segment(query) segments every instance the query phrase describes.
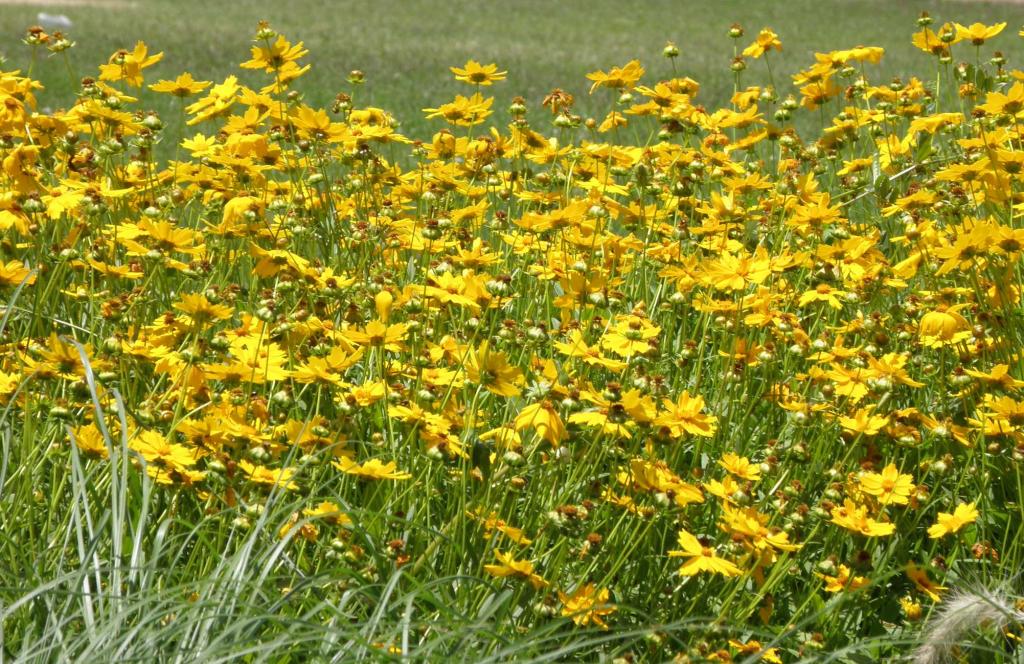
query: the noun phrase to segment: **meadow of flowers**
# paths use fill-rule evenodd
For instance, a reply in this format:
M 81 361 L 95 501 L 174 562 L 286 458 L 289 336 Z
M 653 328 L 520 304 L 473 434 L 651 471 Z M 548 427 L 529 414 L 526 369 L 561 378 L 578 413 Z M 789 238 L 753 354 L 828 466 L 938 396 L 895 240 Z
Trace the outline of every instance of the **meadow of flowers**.
M 603 116 L 577 116 L 574 96 L 557 88 L 542 100 L 501 97 L 502 68 L 472 60 L 451 70 L 466 92 L 423 111 L 437 129 L 428 141 L 406 137 L 392 114 L 360 103 L 360 71 L 326 110 L 304 104 L 301 82 L 313 62 L 304 46 L 260 23 L 244 68 L 264 82 L 148 79 L 146 69 L 164 57 L 139 41 L 82 79 L 76 99 L 49 99 L 28 70 L 0 70 L 0 413 L 0 640 L 5 658 L 45 661 L 181 660 L 554 659 L 703 662 L 897 659 L 921 646 L 980 661 L 1019 661 L 1022 626 L 1012 619 L 1015 576 L 1024 564 L 1021 254 L 1024 244 L 1024 76 L 992 48 L 1011 36 L 1003 25 L 934 24 L 924 15 L 911 39 L 921 51 L 920 70 L 893 81 L 872 77 L 884 49 L 864 45 L 820 54 L 794 75 L 771 69 L 778 34 L 732 27 L 734 95 L 728 108 L 707 109 L 674 44 L 663 50 L 676 76 L 656 82 L 637 60 L 585 75 Z M 1011 613 L 957 633 L 944 610 L 966 588 L 1000 589 Z M 34 28 L 25 35 L 32 62 L 50 52 L 72 65 L 71 38 Z M 179 98 L 179 113 L 161 117 L 145 108 L 159 94 Z M 496 104 L 508 107 L 509 125 L 490 123 Z

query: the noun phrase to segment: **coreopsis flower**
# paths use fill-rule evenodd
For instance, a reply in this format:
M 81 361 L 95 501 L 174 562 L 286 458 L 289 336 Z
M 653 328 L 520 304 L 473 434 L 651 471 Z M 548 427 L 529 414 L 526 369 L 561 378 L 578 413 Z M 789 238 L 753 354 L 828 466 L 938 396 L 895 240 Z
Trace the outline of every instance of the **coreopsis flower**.
M 412 478 L 412 474 L 407 472 L 397 470 L 397 465 L 393 460 L 385 463 L 377 459 L 372 459 L 360 464 L 349 458 L 342 457 L 332 463 L 332 465 L 343 472 L 363 479 L 374 480 L 386 479 L 391 480 L 407 480 Z
M 100 80 L 117 81 L 123 80 L 133 87 L 141 87 L 143 83 L 142 70 L 151 66 L 161 60 L 163 56 L 163 52 L 150 56 L 148 52 L 148 48 L 144 42 L 138 41 L 133 51 L 119 50 L 110 57 L 108 64 L 100 66 Z
M 186 123 L 190 126 L 226 114 L 238 100 L 238 95 L 241 89 L 236 76 L 230 75 L 221 83 L 213 86 L 205 96 L 186 107 L 186 112 L 194 116 Z
M 37 277 L 34 271 L 26 267 L 21 260 L 13 260 L 5 263 L 0 263 L 0 287 L 5 286 L 18 286 L 22 284 L 30 285 L 35 283 Z
M 615 90 L 628 90 L 633 88 L 643 75 L 645 71 L 638 60 L 632 60 L 623 66 L 611 68 L 608 72 L 598 71 L 587 74 L 587 78 L 593 82 L 590 91 L 590 95 L 599 87 L 605 87 Z
M 776 528 L 768 528 L 769 516 L 761 513 L 752 507 L 740 508 L 725 504 L 722 509 L 722 518 L 718 526 L 724 531 L 729 534 L 733 542 L 741 542 L 750 549 L 760 553 L 769 560 L 774 556 L 774 551 L 797 551 L 802 548 L 802 544 L 790 543 L 789 534 Z
M 441 118 L 453 125 L 467 127 L 471 127 L 479 124 L 492 114 L 491 107 L 495 98 L 491 97 L 485 99 L 482 95 L 476 93 L 470 97 L 465 97 L 461 95 L 456 95 L 455 100 L 435 108 L 427 108 L 422 110 L 427 114 L 426 119 Z
M 554 347 L 558 352 L 571 357 L 580 359 L 583 363 L 593 366 L 600 366 L 614 372 L 619 372 L 629 365 L 625 362 L 604 356 L 598 346 L 590 346 L 586 342 L 580 329 L 574 329 L 569 333 L 567 342 L 554 341 Z
M 986 97 L 985 103 L 980 104 L 976 107 L 991 115 L 995 116 L 1005 114 L 1019 118 L 1024 114 L 1024 84 L 1017 80 L 1006 92 L 992 91 Z
M 665 463 L 660 461 L 648 461 L 641 459 L 631 459 L 628 473 L 622 471 L 618 477 L 619 481 L 638 490 L 662 493 L 671 496 L 678 507 L 683 507 L 692 503 L 700 503 L 704 502 L 703 494 L 699 488 L 684 481 L 669 469 Z
M 889 423 L 889 417 L 873 414 L 874 405 L 864 408 L 860 408 L 851 416 L 842 416 L 838 418 L 840 424 L 845 432 L 854 435 L 875 436 Z
M 949 47 L 963 39 L 957 32 L 954 26 L 947 23 L 941 27 L 937 33 L 926 27 L 912 36 L 912 44 L 927 53 L 940 57 L 950 55 Z
M 27 357 L 25 370 L 27 375 L 34 373 L 42 376 L 57 377 L 67 380 L 74 380 L 85 376 L 85 367 L 77 346 L 66 342 L 53 331 L 48 338 L 46 344 L 38 350 L 39 362 Z M 95 368 L 95 360 L 91 344 L 84 344 L 85 355 L 90 364 Z
M 718 464 L 727 471 L 730 475 L 749 481 L 758 481 L 761 477 L 761 471 L 759 466 L 751 463 L 747 457 L 741 456 L 731 452 L 723 455 Z
M 302 512 L 304 516 L 313 519 L 322 519 L 334 525 L 348 526 L 353 523 L 351 517 L 343 511 L 339 505 L 331 501 L 323 501 L 312 507 L 304 508 Z
M 497 64 L 482 65 L 474 60 L 470 59 L 462 68 L 450 67 L 450 71 L 455 75 L 456 80 L 476 85 L 485 86 L 492 85 L 494 82 L 504 80 L 508 71 L 498 71 Z
M 515 418 L 514 427 L 517 432 L 531 427 L 545 440 L 551 444 L 556 446 L 570 436 L 555 408 L 547 400 L 542 402 L 530 404 L 523 408 Z
M 958 40 L 970 40 L 973 45 L 980 46 L 990 39 L 1001 33 L 1007 24 L 1003 22 L 990 26 L 986 26 L 981 23 L 975 22 L 969 26 L 965 26 L 959 23 L 954 24 Z
M 189 72 L 185 72 L 173 80 L 162 80 L 148 86 L 151 90 L 161 93 L 167 93 L 180 98 L 189 97 L 202 91 L 212 84 L 210 81 L 196 81 Z
M 887 505 L 891 504 L 906 505 L 909 501 L 909 497 L 914 490 L 913 476 L 906 474 L 901 474 L 894 463 L 890 463 L 880 473 L 868 472 L 863 473 L 859 480 L 859 488 L 863 493 L 874 496 L 881 505 Z
M 900 598 L 899 603 L 902 612 L 907 621 L 914 622 L 920 619 L 923 614 L 923 608 L 920 603 L 913 599 L 911 596 L 908 595 Z
M 394 352 L 401 352 L 405 347 L 403 342 L 408 332 L 408 325 L 404 323 L 399 323 L 388 325 L 381 320 L 372 320 L 361 330 L 357 328 L 347 328 L 340 333 L 350 343 L 361 346 L 377 347 Z
M 483 568 L 488 574 L 499 577 L 510 577 L 522 579 L 528 581 L 536 590 L 548 585 L 548 582 L 535 572 L 533 563 L 527 560 L 518 560 L 510 553 L 506 553 L 497 549 L 493 552 L 499 564 L 485 564 Z
M 308 50 L 304 48 L 303 42 L 299 42 L 293 45 L 282 35 L 278 35 L 276 40 L 272 44 L 268 43 L 264 45 L 255 45 L 251 47 L 251 59 L 240 64 L 240 67 L 248 69 L 261 69 L 268 73 L 274 73 L 289 63 L 293 63 L 308 54 Z
M 839 298 L 846 295 L 846 292 L 834 288 L 825 282 L 817 285 L 814 289 L 804 292 L 801 296 L 798 303 L 799 307 L 805 307 L 816 302 L 824 302 L 834 309 L 841 309 L 843 305 Z
M 704 402 L 703 397 L 699 395 L 691 396 L 686 389 L 674 401 L 665 398 L 662 403 L 664 410 L 654 421 L 655 425 L 667 428 L 672 437 L 679 438 L 686 434 L 690 434 L 704 437 L 711 437 L 716 433 L 718 418 L 713 415 L 703 414 Z
M 71 430 L 71 438 L 79 450 L 91 456 L 104 459 L 108 458 L 109 452 L 107 443 L 102 433 L 95 424 L 89 424 Z
M 240 339 L 231 344 L 230 352 L 232 357 L 227 363 L 214 363 L 203 365 L 203 369 L 212 380 L 235 381 L 256 384 L 262 384 L 282 380 L 290 376 L 286 368 L 288 354 L 277 343 L 261 344 L 251 339 Z
M 679 574 L 683 576 L 693 576 L 705 572 L 731 577 L 742 575 L 742 570 L 733 563 L 725 559 L 718 557 L 713 547 L 703 545 L 697 537 L 684 530 L 680 530 L 677 536 L 677 542 L 681 548 L 677 550 L 670 550 L 667 556 L 686 558 L 679 570 Z
M 378 318 L 382 323 L 386 324 L 389 320 L 394 300 L 394 298 L 390 292 L 386 290 L 382 290 L 374 296 L 374 303 Z
M 745 289 L 749 284 L 762 284 L 771 274 L 771 259 L 764 247 L 759 247 L 753 256 L 745 255 L 736 255 L 726 252 L 716 259 L 708 262 L 704 270 L 703 281 L 716 289 L 729 291 Z
M 907 577 L 913 582 L 916 588 L 927 595 L 932 601 L 937 602 L 941 601 L 940 592 L 946 590 L 946 587 L 941 586 L 930 579 L 927 570 L 911 561 L 907 563 L 905 570 Z
M 199 458 L 199 453 L 195 448 L 168 441 L 166 437 L 155 431 L 144 430 L 128 442 L 129 447 L 140 454 L 146 462 L 147 473 L 159 484 L 172 484 L 183 480 L 194 481 L 202 478 L 203 473 L 193 469 Z
M 1024 382 L 1013 377 L 1009 372 L 1009 365 L 1005 364 L 997 364 L 988 372 L 970 369 L 965 370 L 966 374 L 993 387 L 1007 391 L 1015 390 L 1024 387 Z
M 245 475 L 249 481 L 274 487 L 281 487 L 290 491 L 296 491 L 299 487 L 293 480 L 297 469 L 287 467 L 278 469 L 274 469 L 242 459 L 238 463 L 238 467 Z
M 958 504 L 953 513 L 948 513 L 940 512 L 937 517 L 936 523 L 929 527 L 928 532 L 929 537 L 933 539 L 937 539 L 957 532 L 967 525 L 975 522 L 979 515 L 974 502 Z
M 291 373 L 292 379 L 299 383 L 305 384 L 316 383 L 346 386 L 343 381 L 342 376 L 346 369 L 356 364 L 364 356 L 365 348 L 361 348 L 352 353 L 348 353 L 342 347 L 334 347 L 326 357 L 311 356 Z
M 507 522 L 499 518 L 495 512 L 488 513 L 486 516 L 479 512 L 467 512 L 466 516 L 475 519 L 480 520 L 488 537 L 494 537 L 499 534 L 508 539 L 512 542 L 523 547 L 529 546 L 533 541 L 524 535 L 524 531 L 507 523 Z
M 558 596 L 563 605 L 561 615 L 572 619 L 577 626 L 586 626 L 592 622 L 603 629 L 608 629 L 608 625 L 602 619 L 618 610 L 614 605 L 609 603 L 610 592 L 607 588 L 599 589 L 591 582 L 577 587 L 571 596 L 559 591 Z
M 344 394 L 343 398 L 347 403 L 356 405 L 360 407 L 365 408 L 383 399 L 387 396 L 388 388 L 385 382 L 381 381 L 369 381 L 352 387 Z
M 731 503 L 735 494 L 742 489 L 741 485 L 730 475 L 726 475 L 721 481 L 715 480 L 710 480 L 703 483 L 704 489 L 721 500 L 726 503 Z
M 831 576 L 819 573 L 816 575 L 825 581 L 825 590 L 830 593 L 847 592 L 851 592 L 857 590 L 870 584 L 870 580 L 863 576 L 853 574 L 850 568 L 843 564 L 839 564 L 837 571 L 836 576 Z
M 775 647 L 765 649 L 760 641 L 750 640 L 744 643 L 734 640 L 729 640 L 729 645 L 738 651 L 737 654 L 742 655 L 756 656 L 754 660 L 765 662 L 769 664 L 782 664 L 783 662 L 779 655 L 779 648 Z
M 601 339 L 601 347 L 611 351 L 622 357 L 629 357 L 633 355 L 645 353 L 651 349 L 650 341 L 657 338 L 661 331 L 660 327 L 653 324 L 646 318 L 634 315 L 621 316 L 618 323 L 607 333 Z
M 870 537 L 888 536 L 895 532 L 895 524 L 879 521 L 868 516 L 868 510 L 866 506 L 857 505 L 851 499 L 846 499 L 843 505 L 834 507 L 831 511 L 832 522 L 848 530 Z
M 180 300 L 172 305 L 174 309 L 183 312 L 191 319 L 193 326 L 200 327 L 208 323 L 230 319 L 233 313 L 233 309 L 227 305 L 211 303 L 204 293 L 197 294 L 182 294 Z
M 505 354 L 491 350 L 489 343 L 485 341 L 476 349 L 470 351 L 466 360 L 465 369 L 469 380 L 482 386 L 489 391 L 497 395 L 509 397 L 518 396 L 521 392 L 520 388 L 525 380 L 522 371 L 518 368 L 509 364 Z
M 744 49 L 742 53 L 745 57 L 761 58 L 765 53 L 771 50 L 782 51 L 782 44 L 775 32 L 766 27 L 761 30 L 753 43 Z
M 952 307 L 945 310 L 939 310 L 926 313 L 920 318 L 918 332 L 921 343 L 928 348 L 938 348 L 958 344 L 970 338 L 971 334 L 970 323 L 956 311 L 960 307 Z

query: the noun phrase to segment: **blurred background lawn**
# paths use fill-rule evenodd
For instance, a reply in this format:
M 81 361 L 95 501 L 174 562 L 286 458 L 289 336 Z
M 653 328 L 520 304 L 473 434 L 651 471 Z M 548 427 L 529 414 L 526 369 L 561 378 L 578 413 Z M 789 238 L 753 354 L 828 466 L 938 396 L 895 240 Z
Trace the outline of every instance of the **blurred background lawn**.
M 650 0 L 604 1 L 507 0 L 498 3 L 475 0 L 418 1 L 414 0 L 311 0 L 220 2 L 213 0 L 53 1 L 37 4 L 0 0 L 0 49 L 7 57 L 6 69 L 28 69 L 31 50 L 20 43 L 26 27 L 38 22 L 37 13 L 66 14 L 75 24 L 67 31 L 78 44 L 71 52 L 72 73 L 59 56 L 49 58 L 44 50 L 32 73 L 48 87 L 40 96 L 43 106 L 67 106 L 72 100 L 71 78 L 97 74 L 97 66 L 119 47 L 131 49 L 138 38 L 165 54 L 163 61 L 146 72 L 147 84 L 188 71 L 198 79 L 219 81 L 232 72 L 254 87 L 267 82 L 260 73 L 238 70 L 237 64 L 248 58 L 250 42 L 258 19 L 265 19 L 292 41 L 304 40 L 313 68 L 297 85 L 312 106 L 327 106 L 338 92 L 352 90 L 346 79 L 350 69 L 365 71 L 366 84 L 356 90 L 356 104 L 380 106 L 394 113 L 409 136 L 426 139 L 444 123 L 425 120 L 421 109 L 449 101 L 457 91 L 466 94 L 473 89 L 454 81 L 448 69 L 473 58 L 484 63 L 495 62 L 509 72 L 507 80 L 489 89 L 497 96 L 495 121 L 500 123 L 511 97 L 522 94 L 534 114 L 540 114 L 540 101 L 551 88 L 560 87 L 578 96 L 580 112 L 603 117 L 611 104 L 606 90 L 590 100 L 585 74 L 639 58 L 647 69 L 645 83 L 672 76 L 672 65 L 661 54 L 666 41 L 674 41 L 682 52 L 676 63 L 679 74 L 694 77 L 703 87 L 697 101 L 711 108 L 726 102 L 732 91 L 730 24 L 739 23 L 746 29 L 740 48 L 751 42 L 760 28 L 769 25 L 780 35 L 785 51 L 770 55 L 781 94 L 795 92 L 787 76 L 813 62 L 815 52 L 865 45 L 884 46 L 886 57 L 868 73 L 877 82 L 899 75 L 933 76 L 936 62 L 909 43 L 920 12 L 927 9 L 937 21 L 1009 23 L 1004 33 L 980 49 L 983 59 L 1000 49 L 1011 67 L 1024 68 L 1024 39 L 1016 35 L 1024 21 L 1024 4 L 961 1 L 869 0 Z M 167 114 L 177 114 L 173 98 L 145 91 L 144 106 Z M 767 82 L 764 62 L 750 60 L 743 84 Z M 973 62 L 973 47 L 964 46 L 954 54 Z

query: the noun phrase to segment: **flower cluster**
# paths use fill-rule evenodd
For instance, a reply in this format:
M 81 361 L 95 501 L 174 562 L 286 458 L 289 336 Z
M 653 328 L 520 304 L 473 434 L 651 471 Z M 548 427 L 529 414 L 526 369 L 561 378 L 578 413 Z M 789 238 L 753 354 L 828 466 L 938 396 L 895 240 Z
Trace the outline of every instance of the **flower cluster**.
M 676 75 L 658 81 L 637 61 L 586 75 L 604 117 L 584 118 L 567 91 L 510 103 L 507 126 L 487 126 L 506 72 L 472 60 L 451 70 L 468 91 L 423 112 L 439 127 L 430 139 L 405 136 L 390 112 L 358 104 L 359 71 L 329 109 L 308 107 L 296 84 L 309 69 L 307 49 L 261 23 L 244 68 L 264 77 L 263 86 L 195 80 L 191 73 L 146 85 L 146 69 L 161 59 L 142 43 L 112 55 L 66 109 L 42 113 L 40 83 L 15 71 L 0 72 L 0 286 L 3 292 L 0 398 L 35 446 L 57 445 L 51 463 L 101 464 L 124 457 L 169 497 L 168 514 L 242 529 L 282 494 L 302 501 L 278 533 L 308 570 L 341 570 L 374 583 L 394 568 L 419 581 L 464 574 L 512 592 L 509 634 L 561 619 L 565 629 L 616 629 L 711 615 L 723 627 L 645 641 L 653 660 L 724 661 L 751 655 L 778 662 L 885 633 L 903 638 L 960 576 L 998 575 L 1008 555 L 1019 565 L 1024 438 L 1022 268 L 1024 245 L 1024 76 L 997 55 L 984 65 L 962 65 L 1005 26 L 931 26 L 925 17 L 914 40 L 941 79 L 871 80 L 883 49 L 865 46 L 819 54 L 785 86 L 747 84 L 748 60 L 770 61 L 783 42 L 767 27 L 748 44 L 736 25 L 735 94 L 724 109 L 704 108 L 697 81 Z M 141 109 L 138 98 L 151 93 L 179 96 L 184 136 L 167 162 L 157 158 L 172 121 Z M 458 585 L 454 602 L 474 616 L 481 595 Z

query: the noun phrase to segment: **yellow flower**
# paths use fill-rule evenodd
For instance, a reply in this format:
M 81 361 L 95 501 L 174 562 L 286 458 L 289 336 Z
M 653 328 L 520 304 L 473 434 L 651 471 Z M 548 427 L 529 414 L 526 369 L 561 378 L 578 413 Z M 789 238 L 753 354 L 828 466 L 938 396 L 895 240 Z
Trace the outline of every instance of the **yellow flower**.
M 967 340 L 971 335 L 970 326 L 967 320 L 957 312 L 954 307 L 949 309 L 929 312 L 923 315 L 919 322 L 919 338 L 922 344 L 930 348 L 938 348 L 957 344 Z
M 919 620 L 924 612 L 921 604 L 908 595 L 900 598 L 899 603 L 902 611 L 906 619 L 911 622 Z
M 100 431 L 95 424 L 89 424 L 77 428 L 72 431 L 72 438 L 77 447 L 83 452 L 89 455 L 104 459 L 108 458 L 109 452 L 106 441 Z
M 904 505 L 908 503 L 910 494 L 914 491 L 913 477 L 908 474 L 900 474 L 895 464 L 890 463 L 881 473 L 867 472 L 861 476 L 859 482 L 861 491 L 876 498 L 881 505 L 895 504 Z
M 783 664 L 778 653 L 778 648 L 772 648 L 764 649 L 762 644 L 759 641 L 751 640 L 744 643 L 734 640 L 729 640 L 729 645 L 733 648 L 737 650 L 739 655 L 758 655 L 760 656 L 752 659 L 765 662 L 769 664 Z
M 959 42 L 964 38 L 952 24 L 946 23 L 938 30 L 938 33 L 934 32 L 929 28 L 925 27 L 920 31 L 912 36 L 912 43 L 923 51 L 940 57 L 949 55 L 949 46 Z M 941 37 L 947 36 L 946 41 Z
M 394 298 L 388 290 L 382 290 L 374 296 L 375 308 L 380 321 L 385 324 L 388 322 L 393 304 Z
M 477 92 L 469 98 L 461 95 L 456 95 L 455 100 L 435 108 L 427 108 L 422 110 L 427 114 L 427 119 L 439 117 L 456 126 L 470 127 L 481 123 L 492 113 L 491 108 L 494 98 L 484 98 Z
M 717 556 L 713 548 L 704 545 L 692 534 L 684 530 L 680 530 L 676 539 L 681 549 L 668 551 L 668 557 L 682 557 L 686 558 L 679 570 L 679 574 L 685 576 L 692 576 L 704 572 L 720 574 L 726 577 L 732 577 L 741 575 L 743 571 L 733 563 Z
M 743 50 L 743 55 L 747 57 L 759 58 L 771 49 L 782 51 L 782 45 L 777 34 L 767 27 L 760 31 L 755 41 Z
M 191 318 L 194 326 L 198 327 L 210 321 L 216 321 L 225 320 L 231 317 L 233 312 L 232 308 L 224 305 L 211 303 L 204 293 L 198 294 L 182 294 L 180 301 L 173 304 L 173 308 L 183 312 Z
M 254 69 L 261 69 L 268 73 L 272 73 L 283 68 L 288 63 L 292 63 L 309 53 L 304 47 L 303 42 L 299 42 L 293 45 L 285 39 L 283 35 L 279 35 L 273 44 L 251 47 L 251 59 L 240 64 L 241 68 Z
M 775 529 L 771 529 L 767 526 L 769 516 L 759 513 L 754 507 L 740 508 L 735 508 L 727 504 L 722 508 L 722 520 L 718 525 L 723 531 L 729 533 L 733 542 L 742 542 L 754 550 L 771 555 L 771 549 L 779 551 L 797 551 L 803 547 L 799 544 L 790 543 L 788 533 Z
M 295 468 L 272 469 L 261 465 L 256 465 L 244 459 L 238 462 L 238 467 L 247 475 L 249 480 L 258 484 L 264 484 L 272 486 L 280 486 L 288 490 L 296 490 L 300 487 L 292 480 L 295 474 Z
M 839 418 L 839 422 L 843 429 L 847 432 L 855 435 L 860 434 L 867 436 L 873 436 L 878 434 L 884 426 L 889 423 L 888 417 L 876 415 L 872 414 L 873 407 L 866 407 L 857 410 L 852 417 L 842 416 Z
M 364 408 L 369 406 L 386 397 L 388 389 L 387 384 L 383 381 L 370 381 L 353 387 L 345 394 L 344 398 L 348 403 L 357 405 Z
M 586 626 L 592 622 L 603 629 L 608 629 L 608 625 L 603 621 L 603 617 L 612 614 L 617 610 L 615 606 L 609 603 L 610 593 L 607 588 L 598 590 L 594 584 L 589 583 L 578 587 L 570 596 L 560 591 L 558 592 L 559 598 L 563 605 L 562 616 L 571 618 L 577 626 Z
M 516 560 L 511 553 L 504 553 L 499 550 L 495 550 L 495 556 L 499 564 L 492 564 L 484 565 L 484 569 L 487 573 L 499 577 L 513 577 L 528 580 L 536 590 L 545 586 L 549 583 L 534 572 L 534 564 L 526 560 Z
M 155 92 L 167 93 L 180 98 L 188 97 L 198 93 L 211 85 L 211 81 L 195 81 L 190 73 L 187 72 L 180 75 L 174 80 L 162 80 L 148 87 Z
M 666 427 L 672 437 L 679 438 L 687 433 L 704 437 L 712 437 L 716 433 L 718 418 L 713 415 L 706 415 L 701 412 L 704 406 L 704 398 L 698 395 L 691 397 L 688 391 L 684 390 L 674 402 L 669 399 L 663 400 L 662 404 L 665 410 L 655 421 L 656 426 Z
M 634 457 L 630 462 L 629 473 L 622 472 L 618 476 L 619 481 L 639 490 L 663 493 L 672 498 L 678 507 L 683 507 L 691 503 L 700 503 L 704 502 L 703 494 L 699 488 L 684 481 L 669 469 L 665 463 L 660 461 L 648 461 Z
M 472 84 L 484 86 L 492 85 L 496 81 L 500 81 L 505 79 L 507 71 L 499 71 L 496 64 L 483 65 L 471 59 L 466 62 L 463 68 L 450 67 L 451 72 L 455 75 L 456 80 Z
M 401 352 L 405 347 L 403 343 L 408 331 L 408 325 L 403 323 L 388 325 L 381 320 L 371 320 L 363 330 L 352 328 L 345 329 L 341 334 L 350 342 L 357 345 L 379 347 L 394 352 Z
M 852 575 L 850 568 L 845 565 L 840 564 L 838 568 L 838 572 L 836 576 L 830 576 L 823 574 L 816 574 L 826 582 L 825 591 L 833 593 L 848 591 L 853 591 L 866 586 L 871 582 L 865 577 L 857 575 Z
M 303 509 L 303 514 L 310 518 L 318 518 L 323 519 L 335 525 L 351 525 L 353 522 L 350 516 L 342 511 L 340 507 L 335 503 L 330 501 L 324 501 L 313 507 Z
M 842 506 L 837 506 L 832 509 L 831 514 L 833 523 L 854 532 L 870 537 L 889 536 L 895 531 L 895 524 L 878 521 L 867 516 L 867 507 L 858 505 L 847 498 Z
M 116 52 L 110 57 L 108 64 L 100 66 L 100 80 L 118 81 L 123 80 L 134 87 L 141 87 L 143 81 L 142 70 L 160 61 L 163 56 L 162 52 L 152 56 L 148 56 L 148 48 L 143 41 L 138 41 L 132 53 L 122 49 Z
M 476 349 L 470 352 L 465 367 L 469 380 L 482 386 L 489 391 L 500 396 L 513 397 L 519 395 L 521 391 L 519 386 L 524 382 L 523 374 L 519 369 L 509 364 L 506 354 L 490 350 L 489 343 L 485 341 Z
M 969 39 L 973 45 L 978 46 L 983 44 L 988 40 L 1002 32 L 1002 30 L 1008 25 L 1004 22 L 989 26 L 977 22 L 967 26 L 958 23 L 954 23 L 958 40 Z
M 940 512 L 937 517 L 937 522 L 928 528 L 928 533 L 930 538 L 935 539 L 957 532 L 965 526 L 974 522 L 978 518 L 979 514 L 974 503 L 966 503 L 962 503 L 957 506 L 952 514 L 948 513 Z
M 759 466 L 751 463 L 748 458 L 732 453 L 725 453 L 717 464 L 733 476 L 750 481 L 756 481 L 760 479 L 761 475 L 761 471 Z
M 383 463 L 376 459 L 369 460 L 361 465 L 345 456 L 336 461 L 332 462 L 333 466 L 345 473 L 365 479 L 376 480 L 384 479 L 395 480 L 406 480 L 412 477 L 410 473 L 397 470 L 397 464 L 393 461 Z
M 561 353 L 570 357 L 579 358 L 583 363 L 593 366 L 601 366 L 612 371 L 621 371 L 629 365 L 625 362 L 605 357 L 597 346 L 589 346 L 584 339 L 582 332 L 578 329 L 574 329 L 569 333 L 568 342 L 555 342 L 554 347 Z
M 661 332 L 661 328 L 653 324 L 646 318 L 630 314 L 621 317 L 615 327 L 603 336 L 600 343 L 602 347 L 613 352 L 622 357 L 629 357 L 635 354 L 642 354 L 651 350 L 651 341 L 656 339 Z
M 632 60 L 622 67 L 614 67 L 606 73 L 602 71 L 590 73 L 585 77 L 594 82 L 590 89 L 591 95 L 597 87 L 607 87 L 614 90 L 631 89 L 646 72 L 638 60 Z
M 23 284 L 30 285 L 36 282 L 36 275 L 19 260 L 13 260 L 6 263 L 0 263 L 0 286 L 17 286 Z
M 913 562 L 908 562 L 906 566 L 906 574 L 919 590 L 926 594 L 933 602 L 940 602 L 940 597 L 939 592 L 947 589 L 931 580 L 926 570 Z
M 514 427 L 517 432 L 529 428 L 534 428 L 543 439 L 556 446 L 569 436 L 564 424 L 558 414 L 548 401 L 530 404 L 523 408 L 517 416 L 514 422 Z
M 145 430 L 129 442 L 129 447 L 137 452 L 145 459 L 147 472 L 158 484 L 170 484 L 183 481 L 188 483 L 203 478 L 203 473 L 191 469 L 198 460 L 198 453 L 196 449 L 168 441 L 164 436 L 156 432 Z

